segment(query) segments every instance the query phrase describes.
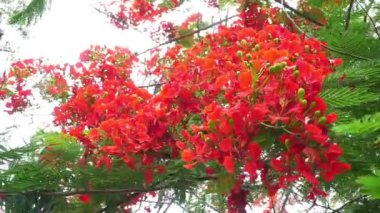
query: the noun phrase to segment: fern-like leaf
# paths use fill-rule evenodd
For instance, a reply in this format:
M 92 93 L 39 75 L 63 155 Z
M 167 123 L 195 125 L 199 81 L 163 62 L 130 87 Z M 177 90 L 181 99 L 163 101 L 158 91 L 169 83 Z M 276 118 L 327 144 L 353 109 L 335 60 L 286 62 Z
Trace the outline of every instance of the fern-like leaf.
M 334 127 L 333 130 L 334 131 L 338 133 L 349 134 L 370 134 L 380 130 L 380 112 L 377 112 L 377 113 L 363 117 L 362 119 L 358 119 L 348 123 L 340 124 Z
M 36 19 L 41 17 L 48 7 L 48 6 L 51 2 L 51 0 L 32 0 L 26 7 L 26 8 L 20 11 L 15 12 L 10 18 L 9 21 L 10 24 L 29 25 L 36 20 Z
M 325 88 L 340 87 L 343 85 L 352 85 L 356 87 L 377 87 L 380 83 L 380 60 L 372 60 L 365 62 L 359 63 L 356 65 L 351 65 L 347 67 L 340 69 L 331 75 L 325 80 L 324 85 Z M 340 79 L 344 76 L 344 80 Z
M 347 107 L 356 106 L 364 104 L 378 100 L 379 96 L 374 93 L 369 91 L 365 88 L 358 88 L 352 89 L 348 87 L 343 87 L 341 88 L 336 88 L 328 89 L 324 90 L 321 94 L 321 97 L 323 97 L 328 105 L 333 108 L 340 108 Z

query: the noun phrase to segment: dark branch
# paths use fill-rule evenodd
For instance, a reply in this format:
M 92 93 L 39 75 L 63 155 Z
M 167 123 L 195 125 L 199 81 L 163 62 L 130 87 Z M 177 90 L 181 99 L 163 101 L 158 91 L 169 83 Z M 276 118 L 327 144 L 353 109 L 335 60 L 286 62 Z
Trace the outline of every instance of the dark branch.
M 352 54 L 342 51 L 336 49 L 323 44 L 320 45 L 327 49 L 333 52 L 343 55 L 350 56 L 350 57 L 362 60 L 370 60 L 370 59 L 365 57 Z
M 346 206 L 350 204 L 360 200 L 366 197 L 367 196 L 359 196 L 359 197 L 352 199 L 347 202 L 338 208 L 332 211 L 332 213 L 338 213 L 342 211 Z
M 286 212 L 285 210 L 287 202 L 288 202 L 289 197 L 291 193 L 291 191 L 287 191 L 289 192 L 286 192 L 284 200 L 282 204 L 282 206 L 280 211 L 281 212 L 279 213 Z
M 41 191 L 37 190 L 20 192 L 14 191 L 0 191 L 0 194 L 7 195 L 27 195 L 48 196 L 70 196 L 82 194 L 113 194 L 134 193 L 143 193 L 155 191 L 168 188 L 170 187 L 154 187 L 152 188 L 140 188 L 118 189 L 112 189 L 86 190 L 64 191 Z
M 165 42 L 161 43 L 156 46 L 145 50 L 139 53 L 134 54 L 137 55 L 135 56 L 141 55 L 157 48 L 162 46 L 167 45 L 173 42 L 178 41 L 182 39 L 187 37 L 192 36 L 199 33 L 203 31 L 211 28 L 223 23 L 224 22 L 237 16 L 236 13 L 235 15 L 229 16 L 217 22 L 215 22 L 207 26 L 203 27 L 191 32 L 177 37 L 169 40 Z
M 12 53 L 16 53 L 14 51 L 6 49 L 0 48 L 0 51 L 5 52 Z
M 160 82 L 162 83 L 157 83 L 146 85 L 138 86 L 138 88 L 147 88 L 152 87 L 161 86 L 168 83 L 169 82 Z
M 321 44 L 321 46 L 322 46 L 328 50 L 329 50 L 336 53 L 343 55 L 349 56 L 357 59 L 364 60 L 369 60 L 369 58 L 364 57 L 356 55 L 355 55 L 345 52 L 338 50 L 332 47 L 326 46 L 328 45 Z M 310 37 L 307 33 L 302 30 L 293 19 L 289 16 L 285 10 L 284 11 L 287 16 L 295 26 L 299 32 L 307 36 L 308 37 Z M 282 5 L 286 8 L 284 0 L 280 0 Z
M 283 4 L 283 6 L 291 11 L 297 15 L 304 18 L 305 19 L 319 26 L 325 26 L 324 24 L 314 19 L 308 15 L 292 7 L 288 4 L 286 2 L 282 2 L 282 0 L 274 0 L 278 3 Z
M 345 30 L 348 30 L 350 22 L 351 14 L 353 6 L 355 0 L 350 0 L 349 9 L 348 7 L 347 15 L 345 23 Z
M 368 12 L 370 12 L 367 9 L 362 6 L 360 2 L 358 2 L 356 3 L 360 6 L 358 7 L 361 7 L 366 14 L 366 18 L 367 17 L 369 18 L 372 25 L 376 34 L 380 40 L 380 33 L 377 28 L 376 23 L 372 17 L 370 16 Z

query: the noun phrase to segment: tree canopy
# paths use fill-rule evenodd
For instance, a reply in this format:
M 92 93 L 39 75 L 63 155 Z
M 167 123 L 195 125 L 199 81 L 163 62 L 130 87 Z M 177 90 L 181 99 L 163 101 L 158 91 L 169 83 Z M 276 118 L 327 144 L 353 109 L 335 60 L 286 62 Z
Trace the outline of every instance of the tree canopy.
M 40 59 L 16 60 L 0 79 L 0 97 L 9 114 L 24 113 L 37 104 L 35 96 L 42 97 L 54 106 L 54 124 L 59 130 L 44 129 L 37 132 L 26 145 L 12 149 L 0 145 L 0 160 L 5 166 L 0 171 L 0 204 L 6 212 L 119 212 L 131 211 L 165 212 L 171 207 L 181 208 L 186 212 L 269 212 L 291 212 L 294 207 L 302 211 L 349 212 L 378 212 L 380 204 L 380 110 L 379 88 L 380 82 L 379 2 L 355 0 L 339 1 L 300 0 L 295 3 L 282 0 L 205 1 L 200 2 L 170 0 L 158 1 L 132 0 L 119 0 L 100 4 L 97 10 L 105 15 L 115 27 L 122 29 L 146 29 L 158 45 L 139 53 L 134 53 L 127 48 L 94 46 L 80 53 L 76 64 L 50 64 Z M 26 27 L 34 23 L 50 5 L 50 0 L 33 0 L 10 15 L 9 23 Z M 224 12 L 226 16 L 217 21 L 204 19 L 202 13 L 190 14 L 184 22 L 170 21 L 164 17 L 204 3 L 208 8 Z M 136 83 L 134 75 L 149 80 L 148 84 Z

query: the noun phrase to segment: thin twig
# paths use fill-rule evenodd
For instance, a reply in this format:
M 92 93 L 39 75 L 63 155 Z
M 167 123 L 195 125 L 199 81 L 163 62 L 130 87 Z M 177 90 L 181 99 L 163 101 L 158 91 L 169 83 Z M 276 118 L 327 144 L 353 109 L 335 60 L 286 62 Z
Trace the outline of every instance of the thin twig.
M 350 22 L 351 14 L 354 3 L 355 0 L 350 0 L 349 9 L 348 7 L 347 15 L 345 23 L 345 25 L 344 29 L 347 30 L 348 30 Z
M 70 196 L 82 194 L 112 194 L 133 193 L 142 193 L 155 191 L 167 188 L 169 187 L 167 187 L 162 186 L 162 187 L 144 188 L 140 188 L 118 189 L 112 189 L 86 190 L 64 191 L 40 191 L 38 190 L 18 192 L 16 191 L 0 191 L 0 194 L 7 195 L 29 195 L 50 196 Z
M 300 16 L 309 21 L 319 26 L 324 26 L 326 25 L 312 18 L 306 14 L 301 12 L 298 10 L 292 7 L 288 4 L 287 3 L 282 1 L 283 0 L 274 0 L 278 3 L 282 4 L 283 6 L 299 16 Z
M 159 44 L 153 47 L 147 49 L 139 53 L 135 53 L 136 56 L 138 56 L 148 52 L 162 46 L 170 44 L 173 42 L 178 41 L 184 38 L 191 36 L 200 32 L 211 28 L 223 23 L 224 22 L 237 16 L 237 14 L 231 16 L 229 16 L 225 18 L 211 24 L 207 26 L 203 27 L 191 32 L 177 37 L 169 40 L 165 42 Z
M 350 56 L 350 57 L 362 60 L 370 60 L 370 59 L 365 57 L 356 55 L 342 51 L 339 50 L 332 47 L 330 47 L 321 43 L 321 46 L 333 52 L 343 55 Z M 298 25 L 290 16 L 285 9 L 286 7 L 284 0 L 279 0 L 283 6 L 284 7 L 283 10 L 288 19 L 291 21 L 294 26 L 299 32 L 303 34 L 307 37 L 310 37 L 307 33 L 302 30 Z
M 362 6 L 360 2 L 356 1 L 356 2 L 359 6 L 360 7 L 361 7 L 366 14 L 367 17 L 369 18 L 372 25 L 376 34 L 380 40 L 380 33 L 377 28 L 376 24 L 372 17 L 369 15 L 369 11 L 365 8 Z
M 291 193 L 289 190 L 286 194 L 283 202 L 282 205 L 280 212 L 280 213 L 284 213 L 285 212 L 285 208 L 288 201 L 289 197 Z
M 357 201 L 366 197 L 367 196 L 359 196 L 359 197 L 352 199 L 347 202 L 338 208 L 332 211 L 332 213 L 338 213 L 342 211 L 340 210 L 342 210 L 348 205 Z
M 174 203 L 175 199 L 172 199 L 171 201 L 167 206 L 163 212 L 163 213 L 167 213 L 167 212 L 173 203 Z
M 5 52 L 11 53 L 15 53 L 16 52 L 11 50 L 0 48 L 0 51 Z
M 206 206 L 212 209 L 214 212 L 221 213 L 221 211 L 212 205 L 206 202 L 204 203 L 205 205 Z M 201 199 L 196 193 L 192 193 L 192 195 L 196 197 L 196 198 L 200 200 Z
M 161 86 L 168 83 L 169 82 L 159 82 L 161 83 L 157 83 L 146 85 L 138 86 L 138 88 L 147 88 L 152 87 Z
M 345 52 L 339 50 L 328 46 L 323 44 L 321 44 L 321 46 L 333 52 L 343 55 L 350 56 L 350 57 L 362 60 L 370 60 L 369 58 L 365 57 L 352 54 Z

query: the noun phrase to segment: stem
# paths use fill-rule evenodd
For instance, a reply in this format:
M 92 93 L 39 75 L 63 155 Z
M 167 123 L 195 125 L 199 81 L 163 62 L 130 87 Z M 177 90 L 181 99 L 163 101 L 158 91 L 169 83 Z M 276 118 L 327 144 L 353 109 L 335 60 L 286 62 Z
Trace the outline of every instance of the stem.
M 42 191 L 36 190 L 20 192 L 14 191 L 0 191 L 0 194 L 7 195 L 29 195 L 50 196 L 70 196 L 82 194 L 112 194 L 133 193 L 143 193 L 155 191 L 168 188 L 170 187 L 154 187 L 152 188 L 140 188 L 118 189 L 113 189 L 85 190 L 63 191 Z
M 160 82 L 162 83 L 157 83 L 146 85 L 138 86 L 138 88 L 146 88 L 158 86 L 161 86 L 168 83 L 169 82 Z
M 367 196 L 360 196 L 356 198 L 355 198 L 351 200 L 350 200 L 338 208 L 332 211 L 332 213 L 338 213 L 342 211 L 340 210 L 342 210 L 348 205 L 357 201 L 366 197 Z
M 282 4 L 283 6 L 299 16 L 300 16 L 309 21 L 319 26 L 325 26 L 324 24 L 312 18 L 308 15 L 292 7 L 285 2 L 284 2 L 281 0 L 274 0 L 278 3 Z
M 322 46 L 328 50 L 329 50 L 336 53 L 343 55 L 350 56 L 350 57 L 362 60 L 369 60 L 371 59 L 361 56 L 355 55 L 345 52 L 338 50 L 332 47 L 330 47 L 321 43 L 321 47 Z M 307 33 L 302 30 L 297 24 L 290 16 L 284 8 L 283 10 L 286 15 L 299 32 L 303 34 L 307 37 L 310 37 Z M 286 7 L 284 0 L 279 0 L 283 6 L 285 9 Z
M 289 197 L 291 193 L 289 190 L 286 194 L 283 202 L 282 205 L 280 212 L 281 213 L 285 212 L 285 208 L 288 201 Z
M 362 60 L 370 60 L 369 58 L 361 56 L 356 55 L 341 51 L 336 49 L 323 44 L 320 45 L 327 49 L 333 52 L 343 55 L 350 56 L 350 57 Z
M 138 56 L 148 52 L 162 46 L 167 45 L 173 42 L 178 41 L 184 38 L 197 34 L 202 31 L 206 30 L 223 23 L 224 22 L 237 16 L 237 14 L 231 16 L 229 16 L 217 22 L 215 22 L 207 26 L 203 27 L 191 32 L 175 38 L 169 40 L 165 42 L 159 44 L 153 47 L 147 49 L 139 53 L 135 53 L 136 56 Z
M 359 6 L 360 7 L 361 7 L 366 14 L 366 16 L 364 16 L 369 18 L 372 25 L 376 34 L 380 40 L 380 33 L 377 28 L 376 23 L 373 19 L 369 14 L 369 10 L 370 8 L 368 9 L 364 8 L 361 4 L 361 3 L 357 1 L 357 3 Z M 371 5 L 370 6 L 371 8 Z
M 347 15 L 345 23 L 345 28 L 343 29 L 348 30 L 351 16 L 351 14 L 353 6 L 355 0 L 350 0 L 349 9 L 348 7 Z
M 0 51 L 5 52 L 11 53 L 15 53 L 16 52 L 11 50 L 0 48 Z

